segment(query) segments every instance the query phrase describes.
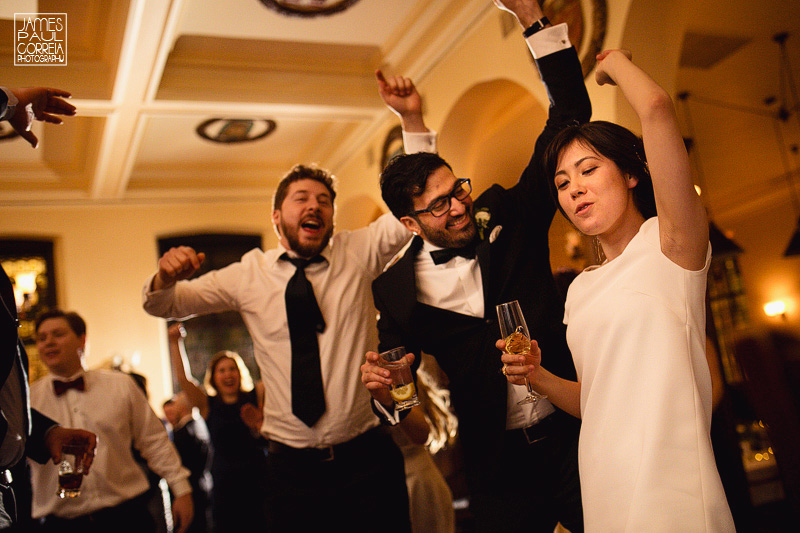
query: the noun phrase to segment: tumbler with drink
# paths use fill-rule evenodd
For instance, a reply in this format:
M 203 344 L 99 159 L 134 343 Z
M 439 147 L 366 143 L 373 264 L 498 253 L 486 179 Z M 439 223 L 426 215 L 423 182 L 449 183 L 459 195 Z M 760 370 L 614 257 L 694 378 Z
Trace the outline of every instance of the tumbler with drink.
M 409 364 L 405 358 L 406 353 L 404 347 L 398 347 L 379 354 L 379 365 L 390 371 L 390 378 L 392 381 L 390 388 L 390 393 L 395 403 L 395 407 L 398 411 L 407 409 L 420 404 Z

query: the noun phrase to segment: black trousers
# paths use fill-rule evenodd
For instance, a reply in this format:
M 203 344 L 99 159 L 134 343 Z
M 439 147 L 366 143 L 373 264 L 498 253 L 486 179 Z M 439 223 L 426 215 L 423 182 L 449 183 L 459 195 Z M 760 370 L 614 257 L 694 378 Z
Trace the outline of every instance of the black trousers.
M 577 456 L 579 428 L 580 424 L 578 420 L 562 412 L 556 412 L 547 419 L 547 427 L 525 434 L 522 429 L 505 431 L 501 462 L 483 488 L 470 495 L 470 509 L 475 519 L 476 531 L 491 533 L 552 533 L 558 521 L 572 533 L 581 533 L 584 529 Z
M 148 507 L 149 492 L 145 493 L 113 507 L 104 508 L 90 514 L 71 519 L 61 518 L 51 515 L 44 518 L 40 521 L 40 531 L 50 533 L 138 533 L 155 531 L 156 526 Z
M 403 458 L 399 449 L 384 428 L 378 427 L 330 450 L 298 450 L 274 442 L 270 444 L 268 458 L 269 499 L 268 513 L 271 533 L 306 531 L 342 530 L 353 532 L 410 533 L 409 509 Z

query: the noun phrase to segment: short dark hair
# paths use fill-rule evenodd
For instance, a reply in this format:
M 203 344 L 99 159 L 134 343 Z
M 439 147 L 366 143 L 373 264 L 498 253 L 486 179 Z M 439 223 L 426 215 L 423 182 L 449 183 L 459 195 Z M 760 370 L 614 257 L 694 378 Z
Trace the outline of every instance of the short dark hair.
M 614 162 L 623 174 L 628 174 L 637 178 L 639 183 L 633 188 L 633 196 L 636 207 L 646 220 L 657 215 L 652 182 L 642 140 L 628 129 L 608 121 L 593 121 L 588 123 L 571 125 L 558 133 L 547 148 L 543 157 L 543 163 L 550 190 L 560 211 L 567 216 L 558 201 L 554 178 L 558 167 L 558 161 L 563 151 L 575 142 L 579 143 Z
M 65 312 L 59 309 L 52 309 L 41 312 L 35 319 L 35 330 L 37 333 L 41 325 L 45 320 L 55 318 L 64 318 L 73 332 L 79 337 L 86 333 L 86 324 L 83 318 L 75 312 Z
M 334 178 L 327 170 L 314 166 L 309 166 L 297 164 L 280 180 L 273 199 L 273 210 L 279 210 L 287 194 L 289 186 L 293 183 L 300 180 L 307 179 L 317 181 L 325 185 L 331 195 L 331 201 L 335 200 L 336 193 L 333 184 Z
M 380 183 L 382 198 L 394 216 L 399 219 L 414 211 L 413 200 L 424 192 L 429 176 L 442 167 L 446 167 L 452 171 L 451 166 L 442 158 L 438 154 L 422 152 L 411 154 L 402 154 L 395 157 L 387 164 L 381 174 Z

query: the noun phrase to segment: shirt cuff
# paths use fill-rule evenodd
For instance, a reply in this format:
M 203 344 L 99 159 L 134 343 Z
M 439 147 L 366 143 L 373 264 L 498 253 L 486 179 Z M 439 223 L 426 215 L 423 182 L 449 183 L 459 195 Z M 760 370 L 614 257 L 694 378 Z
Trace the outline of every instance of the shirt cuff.
M 436 153 L 437 147 L 437 135 L 435 131 L 423 132 L 409 132 L 403 131 L 402 133 L 405 153 L 410 154 L 423 152 L 432 153 Z
M 535 60 L 562 50 L 570 48 L 572 45 L 569 40 L 567 23 L 562 23 L 557 25 L 545 28 L 526 39 L 529 48 Z
M 384 417 L 389 424 L 393 426 L 399 424 L 400 420 L 399 411 L 395 410 L 391 413 L 379 402 L 373 398 L 372 400 L 373 404 L 377 409 Z

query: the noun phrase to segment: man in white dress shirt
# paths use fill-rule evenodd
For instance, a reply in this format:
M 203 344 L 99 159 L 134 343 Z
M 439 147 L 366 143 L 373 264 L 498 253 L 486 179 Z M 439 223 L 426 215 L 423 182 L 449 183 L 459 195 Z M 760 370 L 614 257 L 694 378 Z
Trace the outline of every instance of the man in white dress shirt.
M 31 388 L 31 405 L 47 416 L 61 423 L 90 430 L 99 437 L 91 475 L 84 477 L 79 497 L 62 499 L 56 495 L 58 471 L 54 464 L 39 465 L 31 463 L 33 491 L 33 517 L 41 521 L 44 531 L 66 531 L 131 533 L 154 530 L 155 526 L 147 507 L 148 479 L 133 457 L 132 448 L 136 448 L 152 470 L 167 481 L 175 498 L 172 508 L 176 532 L 184 532 L 191 523 L 193 512 L 188 470 L 184 467 L 160 420 L 153 411 L 141 389 L 129 375 L 121 372 L 83 369 L 81 360 L 86 341 L 86 324 L 77 313 L 50 309 L 36 319 L 36 346 L 41 359 L 50 371 L 49 375 L 35 382 Z
M 366 350 L 377 348 L 376 312 L 372 302 L 370 283 L 408 240 L 410 235 L 392 215 L 386 214 L 365 228 L 333 234 L 334 192 L 332 177 L 320 168 L 298 165 L 284 177 L 276 190 L 272 220 L 281 242 L 274 250 L 251 249 L 238 262 L 188 281 L 200 266 L 205 255 L 187 247 L 172 248 L 161 257 L 157 273 L 144 286 L 144 309 L 152 315 L 166 318 L 235 310 L 241 314 L 254 342 L 254 351 L 265 388 L 263 433 L 270 438 L 268 461 L 269 481 L 268 531 L 308 531 L 346 524 L 349 531 L 374 531 L 379 522 L 381 531 L 410 531 L 402 454 L 371 411 L 368 391 L 359 383 L 359 368 Z M 293 329 L 297 285 L 305 287 L 301 292 L 317 302 L 299 316 L 314 319 L 310 330 Z M 314 379 L 300 386 L 296 380 L 310 369 Z M 301 364 L 294 363 L 301 348 L 311 348 Z

